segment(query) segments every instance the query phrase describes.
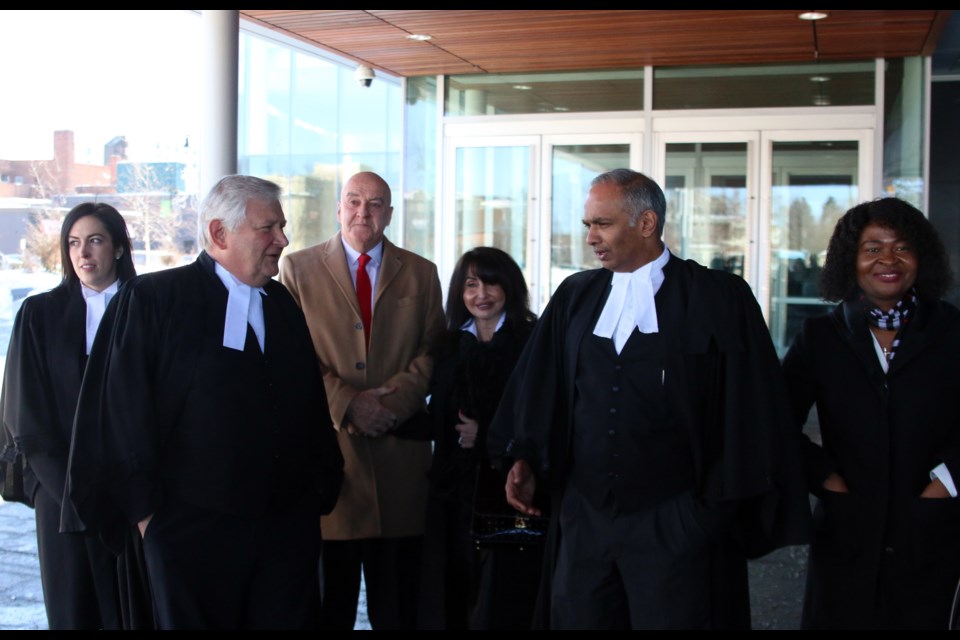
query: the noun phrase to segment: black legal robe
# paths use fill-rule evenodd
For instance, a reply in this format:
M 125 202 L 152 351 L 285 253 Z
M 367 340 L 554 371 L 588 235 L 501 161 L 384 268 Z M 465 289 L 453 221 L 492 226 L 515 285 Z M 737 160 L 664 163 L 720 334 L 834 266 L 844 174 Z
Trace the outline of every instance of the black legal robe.
M 272 280 L 264 286 L 265 351 L 252 361 L 246 353 L 222 347 L 227 292 L 214 270 L 214 261 L 205 253 L 189 265 L 138 277 L 125 286 L 103 320 L 113 326 L 109 336 L 95 345 L 80 395 L 64 505 L 63 522 L 80 529 L 95 528 L 110 544 L 120 544 L 124 523 L 135 523 L 169 504 L 186 504 L 214 513 L 259 518 L 278 508 L 301 508 L 317 515 L 316 540 L 320 540 L 319 516 L 333 508 L 342 480 L 342 459 L 330 421 L 322 380 L 302 312 L 282 285 Z M 203 374 L 205 354 L 213 354 L 220 366 L 220 380 Z
M 112 325 L 111 335 L 93 350 L 81 393 L 68 482 L 69 501 L 81 523 L 104 510 L 119 509 L 131 523 L 156 511 L 166 491 L 188 487 L 191 473 L 196 476 L 188 501 L 198 506 L 238 514 L 263 514 L 271 489 L 269 474 L 281 474 L 289 481 L 286 496 L 310 495 L 318 512 L 330 510 L 337 497 L 343 462 L 335 441 L 319 371 L 302 313 L 283 286 L 272 280 L 264 288 L 276 313 L 268 318 L 267 355 L 271 354 L 270 341 L 282 337 L 296 346 L 274 356 L 283 360 L 285 386 L 277 390 L 281 412 L 257 408 L 253 417 L 245 413 L 246 379 L 196 380 L 193 376 L 203 343 L 222 342 L 227 292 L 213 270 L 213 260 L 204 253 L 193 264 L 138 277 L 123 289 L 103 321 Z M 177 432 L 185 416 L 208 416 L 208 432 L 193 439 Z M 210 393 L 206 398 L 191 394 L 192 387 L 202 383 Z M 167 457 L 183 472 L 173 476 L 163 463 Z M 177 451 L 166 450 L 171 441 L 190 448 Z M 271 430 L 282 429 L 281 437 L 271 439 Z M 221 475 L 210 474 L 211 465 L 223 470 Z M 271 462 L 284 457 L 284 466 Z M 281 417 L 294 421 L 278 425 Z M 224 416 L 240 418 L 231 423 Z
M 723 553 L 714 558 L 712 617 L 714 627 L 749 627 L 749 594 L 746 582 L 746 559 L 759 557 L 781 546 L 806 543 L 809 539 L 810 513 L 799 462 L 799 443 L 790 428 L 789 406 L 776 355 L 767 328 L 751 290 L 741 278 L 673 257 L 664 268 L 663 290 L 673 286 L 681 303 L 676 317 L 658 319 L 665 331 L 664 388 L 669 424 L 684 433 L 690 443 L 695 475 L 695 497 L 705 506 L 705 518 L 714 512 L 721 521 Z M 488 435 L 488 449 L 491 457 L 506 466 L 519 458 L 529 462 L 541 486 L 548 486 L 555 494 L 553 514 L 558 514 L 559 498 L 568 475 L 575 377 L 581 341 L 593 331 L 596 314 L 609 292 L 612 273 L 604 268 L 573 274 L 560 285 L 544 312 L 512 376 Z M 544 574 L 548 577 L 552 567 L 549 550 Z M 549 543 L 556 544 L 556 523 Z M 543 586 L 549 588 L 550 578 L 545 576 Z
M 26 457 L 25 492 L 37 510 L 37 528 L 45 602 L 50 629 L 110 628 L 152 629 L 152 616 L 136 539 L 128 536 L 112 553 L 96 539 L 72 533 L 60 533 L 60 514 L 66 478 L 74 415 L 86 363 L 86 306 L 79 283 L 73 282 L 25 299 L 17 315 L 7 356 L 3 393 L 3 422 Z

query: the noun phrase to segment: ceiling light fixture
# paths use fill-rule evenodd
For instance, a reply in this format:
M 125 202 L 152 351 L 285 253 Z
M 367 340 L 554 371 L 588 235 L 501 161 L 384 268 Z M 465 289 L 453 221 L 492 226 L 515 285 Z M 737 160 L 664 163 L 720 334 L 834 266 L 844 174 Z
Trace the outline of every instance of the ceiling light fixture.
M 823 95 L 818 95 L 813 98 L 813 104 L 816 106 L 827 106 L 831 105 L 831 101 L 829 96 Z
M 813 44 L 813 57 L 815 61 L 819 62 L 819 46 L 817 30 L 817 21 L 821 20 L 828 17 L 828 13 L 821 11 L 807 11 L 798 14 L 798 18 L 810 22 L 812 28 Z
M 815 82 L 826 82 L 831 80 L 832 79 L 828 76 L 820 75 L 814 75 L 809 78 L 810 81 Z
M 425 34 L 410 34 L 405 36 L 408 39 L 416 41 L 427 41 L 432 39 L 432 36 Z
M 532 86 L 528 85 L 518 84 L 520 85 L 515 85 L 514 84 L 513 89 L 518 90 L 523 90 L 523 91 L 532 89 Z

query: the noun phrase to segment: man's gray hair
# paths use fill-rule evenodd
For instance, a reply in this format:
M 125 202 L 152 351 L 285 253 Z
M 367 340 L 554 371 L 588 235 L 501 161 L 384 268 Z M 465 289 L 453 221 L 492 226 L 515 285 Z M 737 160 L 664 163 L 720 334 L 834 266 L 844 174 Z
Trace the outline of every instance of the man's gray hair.
M 278 202 L 281 194 L 281 187 L 275 183 L 261 178 L 245 175 L 229 175 L 224 177 L 213 187 L 200 205 L 199 214 L 199 221 L 201 236 L 201 243 L 204 249 L 209 249 L 212 245 L 209 229 L 210 222 L 217 219 L 221 220 L 228 231 L 235 232 L 245 218 L 247 205 L 251 200 L 268 203 Z
M 630 217 L 630 226 L 635 226 L 641 214 L 648 209 L 654 211 L 657 220 L 656 229 L 657 237 L 662 237 L 665 221 L 666 202 L 664 193 L 657 183 L 644 174 L 625 168 L 619 168 L 599 175 L 591 181 L 591 186 L 613 184 L 620 188 L 625 206 Z

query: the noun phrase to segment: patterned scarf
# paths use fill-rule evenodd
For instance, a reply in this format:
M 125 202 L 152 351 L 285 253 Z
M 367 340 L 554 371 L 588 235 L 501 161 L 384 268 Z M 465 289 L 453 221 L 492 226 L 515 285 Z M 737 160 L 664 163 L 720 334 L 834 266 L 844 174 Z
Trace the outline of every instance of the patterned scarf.
M 888 352 L 884 351 L 888 361 L 892 360 L 900 343 L 902 332 L 909 323 L 916 308 L 917 300 L 915 289 L 911 288 L 907 295 L 888 311 L 881 310 L 877 307 L 861 292 L 859 298 L 863 306 L 868 324 L 877 328 L 887 330 L 896 330 L 897 333 Z

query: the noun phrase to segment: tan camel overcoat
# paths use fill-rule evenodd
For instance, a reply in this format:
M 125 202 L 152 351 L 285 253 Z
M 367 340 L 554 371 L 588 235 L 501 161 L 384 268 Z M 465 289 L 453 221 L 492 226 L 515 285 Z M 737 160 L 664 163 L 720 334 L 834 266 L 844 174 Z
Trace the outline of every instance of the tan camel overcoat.
M 396 391 L 381 398 L 381 402 L 398 416 L 400 424 L 423 408 L 433 363 L 427 353 L 431 341 L 443 327 L 442 293 L 435 264 L 384 239 L 382 262 L 377 281 L 368 354 L 365 345 L 360 310 L 339 232 L 327 242 L 286 255 L 281 264 L 280 280 L 303 308 L 323 374 L 331 415 L 345 462 L 345 479 L 337 505 L 329 516 L 322 517 L 323 539 L 332 540 L 422 535 L 428 488 L 427 473 L 432 459 L 430 442 L 403 439 L 390 435 L 374 438 L 350 435 L 342 428 L 349 403 L 361 391 L 382 386 L 395 387 Z

